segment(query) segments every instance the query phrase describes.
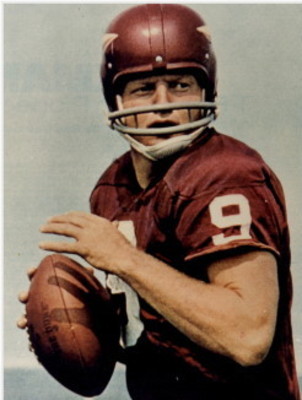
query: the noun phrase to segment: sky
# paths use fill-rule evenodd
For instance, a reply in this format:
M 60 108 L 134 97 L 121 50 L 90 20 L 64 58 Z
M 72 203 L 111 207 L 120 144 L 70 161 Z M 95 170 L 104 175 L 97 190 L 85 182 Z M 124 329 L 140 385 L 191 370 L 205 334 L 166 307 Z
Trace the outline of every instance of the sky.
M 24 308 L 17 300 L 17 294 L 28 287 L 26 272 L 29 267 L 37 265 L 45 254 L 38 247 L 38 242 L 43 240 L 38 228 L 49 216 L 72 210 L 89 211 L 89 195 L 99 176 L 110 163 L 128 148 L 126 142 L 106 125 L 106 109 L 99 80 L 102 35 L 113 17 L 130 6 L 129 4 L 4 4 L 4 252 L 4 366 L 9 367 L 37 367 L 37 362 L 33 354 L 29 352 L 26 332 L 16 329 L 16 321 Z M 302 85 L 302 4 L 191 4 L 192 8 L 201 13 L 210 28 L 218 63 L 218 100 L 220 113 L 215 125 L 218 130 L 241 140 L 259 151 L 281 180 L 286 197 L 292 244 L 292 272 L 294 284 L 294 300 L 292 314 L 298 373 L 302 376 L 302 271 L 301 267 L 302 249 L 300 242 L 302 226 L 301 200 L 302 196 L 301 111 Z

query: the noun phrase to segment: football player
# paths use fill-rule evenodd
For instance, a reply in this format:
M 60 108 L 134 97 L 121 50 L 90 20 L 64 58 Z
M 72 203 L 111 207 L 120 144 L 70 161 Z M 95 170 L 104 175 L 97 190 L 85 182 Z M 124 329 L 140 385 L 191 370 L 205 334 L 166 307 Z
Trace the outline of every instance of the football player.
M 231 399 L 236 400 L 296 400 L 300 399 L 296 373 L 290 316 L 292 296 L 289 238 L 284 197 L 279 180 L 258 153 L 241 142 L 218 132 L 212 126 L 216 113 L 216 62 L 209 31 L 203 19 L 191 9 L 183 5 L 161 4 L 145 4 L 132 7 L 117 17 L 110 25 L 104 39 L 104 53 L 101 74 L 105 98 L 108 104 L 111 127 L 130 143 L 130 150 L 114 162 L 100 178 L 91 195 L 91 213 L 72 212 L 50 218 L 41 228 L 42 232 L 73 237 L 73 242 L 40 242 L 41 249 L 80 255 L 94 267 L 106 271 L 108 288 L 125 306 L 126 316 L 122 334 L 125 350 L 124 359 L 127 369 L 127 384 L 131 398 L 138 400 L 203 400 Z

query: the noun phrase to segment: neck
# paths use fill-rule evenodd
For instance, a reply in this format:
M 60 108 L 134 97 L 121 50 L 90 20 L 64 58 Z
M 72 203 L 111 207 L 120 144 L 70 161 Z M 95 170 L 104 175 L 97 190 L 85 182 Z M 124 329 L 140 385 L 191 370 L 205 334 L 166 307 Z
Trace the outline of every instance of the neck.
M 131 149 L 131 156 L 135 173 L 138 182 L 141 188 L 144 189 L 149 185 L 152 179 L 156 174 L 156 166 L 155 168 L 156 163 L 148 159 L 138 152 L 132 148 Z

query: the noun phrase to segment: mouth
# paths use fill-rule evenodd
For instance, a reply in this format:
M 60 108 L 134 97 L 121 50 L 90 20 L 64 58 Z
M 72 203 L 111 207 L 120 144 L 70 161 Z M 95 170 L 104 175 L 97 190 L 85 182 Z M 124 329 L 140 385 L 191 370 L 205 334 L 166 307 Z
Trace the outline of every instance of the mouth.
M 177 126 L 178 124 L 172 121 L 165 121 L 161 122 L 155 122 L 149 125 L 148 128 L 163 128 Z

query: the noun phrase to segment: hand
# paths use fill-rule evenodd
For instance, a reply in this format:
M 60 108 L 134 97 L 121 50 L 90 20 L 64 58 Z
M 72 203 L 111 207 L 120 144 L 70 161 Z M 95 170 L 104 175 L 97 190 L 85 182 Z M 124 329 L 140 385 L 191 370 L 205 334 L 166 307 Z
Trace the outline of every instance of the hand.
M 123 263 L 133 248 L 126 238 L 119 232 L 114 223 L 104 218 L 88 213 L 74 211 L 61 215 L 52 217 L 39 229 L 43 233 L 51 233 L 76 239 L 72 242 L 61 242 L 49 241 L 40 243 L 39 247 L 44 250 L 76 254 L 83 258 L 94 267 L 112 273 L 118 274 L 119 268 Z
M 23 314 L 17 321 L 17 327 L 21 329 L 23 329 L 27 328 L 27 322 L 28 322 L 25 314 Z M 29 298 L 29 291 L 27 290 L 28 291 L 23 291 L 18 294 L 18 299 L 21 303 L 26 304 Z M 37 267 L 32 267 L 27 271 L 27 275 L 30 281 L 31 281 L 37 270 Z M 93 275 L 95 273 L 94 272 L 93 268 L 89 267 L 85 267 L 87 271 Z
M 25 314 L 23 314 L 17 321 L 17 327 L 21 329 L 25 329 L 27 326 L 27 319 Z M 18 299 L 21 303 L 26 304 L 28 300 L 29 296 L 29 291 L 22 291 L 24 292 L 20 292 L 18 296 Z M 27 275 L 30 281 L 32 279 L 37 269 L 37 267 L 32 267 L 27 271 Z

